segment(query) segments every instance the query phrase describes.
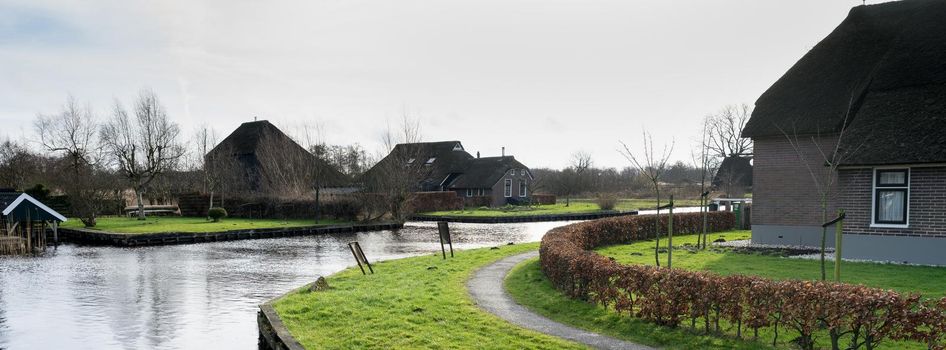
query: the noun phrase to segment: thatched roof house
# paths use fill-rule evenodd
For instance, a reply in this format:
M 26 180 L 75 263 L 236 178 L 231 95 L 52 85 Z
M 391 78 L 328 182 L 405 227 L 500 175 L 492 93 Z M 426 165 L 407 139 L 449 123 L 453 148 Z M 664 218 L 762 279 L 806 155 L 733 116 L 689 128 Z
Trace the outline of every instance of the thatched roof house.
M 742 135 L 754 139 L 753 241 L 786 244 L 821 244 L 820 188 L 833 183 L 828 194 L 830 214 L 837 209 L 846 209 L 844 251 L 846 256 L 926 263 L 946 264 L 946 256 L 940 253 L 946 246 L 946 189 L 942 185 L 946 180 L 946 20 L 946 0 L 905 0 L 853 8 L 841 24 L 792 67 L 759 98 Z M 834 174 L 826 165 L 840 166 Z M 837 159 L 836 164 L 828 164 L 829 159 Z
M 441 141 L 437 142 L 407 143 L 396 145 L 392 151 L 377 164 L 366 172 L 364 177 L 368 182 L 373 177 L 384 177 L 390 169 L 407 170 L 416 184 L 412 190 L 419 191 L 453 191 L 463 198 L 488 197 L 490 205 L 498 206 L 511 202 L 528 199 L 529 194 L 528 187 L 533 177 L 528 167 L 516 160 L 513 156 L 485 157 L 481 158 L 473 156 L 467 152 L 459 141 Z
M 351 180 L 322 160 L 317 158 L 268 121 L 263 120 L 243 123 L 205 156 L 208 162 L 230 163 L 220 167 L 233 169 L 237 179 L 232 179 L 236 184 L 236 190 L 253 194 L 277 194 L 292 191 L 307 191 L 317 187 L 326 188 L 350 186 Z

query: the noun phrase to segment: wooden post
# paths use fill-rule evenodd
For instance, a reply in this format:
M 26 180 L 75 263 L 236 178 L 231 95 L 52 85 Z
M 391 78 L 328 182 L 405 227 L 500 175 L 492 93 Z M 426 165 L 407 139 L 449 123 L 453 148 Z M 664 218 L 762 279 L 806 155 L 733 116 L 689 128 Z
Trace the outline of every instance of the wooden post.
M 58 248 L 59 239 L 58 238 L 58 226 L 59 222 L 53 219 L 52 226 L 54 237 L 54 246 Z
M 835 251 L 835 260 L 834 273 L 835 281 L 840 283 L 841 279 L 841 264 L 842 254 L 843 220 L 845 216 L 843 209 L 838 209 L 838 217 L 841 219 L 837 222 L 836 226 Z
M 438 233 L 441 246 L 442 254 L 442 259 L 446 259 L 444 243 L 444 229 L 446 225 L 446 222 L 441 221 L 439 222 L 438 223 Z
M 673 245 L 672 241 L 673 233 L 673 208 L 674 210 L 673 203 L 673 196 L 671 193 L 670 198 L 670 202 L 668 222 L 668 268 L 672 268 L 672 253 Z

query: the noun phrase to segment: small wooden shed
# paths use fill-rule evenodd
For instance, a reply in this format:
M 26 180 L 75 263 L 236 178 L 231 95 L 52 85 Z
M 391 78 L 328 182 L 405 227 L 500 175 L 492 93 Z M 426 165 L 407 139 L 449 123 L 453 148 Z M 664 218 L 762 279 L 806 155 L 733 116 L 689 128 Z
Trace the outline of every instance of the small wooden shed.
M 37 249 L 45 250 L 47 243 L 47 229 L 51 229 L 54 242 L 58 243 L 58 229 L 59 223 L 67 221 L 65 217 L 34 198 L 25 193 L 9 192 L 0 192 L 0 226 L 0 255 L 23 254 L 29 253 Z

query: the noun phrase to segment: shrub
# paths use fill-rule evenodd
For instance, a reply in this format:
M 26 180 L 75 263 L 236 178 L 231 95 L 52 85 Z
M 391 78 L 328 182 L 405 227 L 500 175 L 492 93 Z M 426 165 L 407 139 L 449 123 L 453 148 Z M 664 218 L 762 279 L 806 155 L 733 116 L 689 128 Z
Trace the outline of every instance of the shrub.
M 321 213 L 323 216 L 327 216 L 337 220 L 352 221 L 357 220 L 362 211 L 361 204 L 355 200 L 350 198 L 342 198 L 327 202 L 321 203 Z
M 219 222 L 221 218 L 223 218 L 227 216 L 227 212 L 224 208 L 218 207 L 213 207 L 208 210 L 208 215 L 212 220 L 214 222 Z
M 751 276 L 722 276 L 712 273 L 638 265 L 624 265 L 590 251 L 596 247 L 648 239 L 655 235 L 653 216 L 629 216 L 583 222 L 554 229 L 543 237 L 540 247 L 540 259 L 542 270 L 556 288 L 572 298 L 587 300 L 612 307 L 621 315 L 634 316 L 673 328 L 688 319 L 694 327 L 701 318 L 706 331 L 722 332 L 719 321 L 726 320 L 739 337 L 744 329 L 751 329 L 756 336 L 760 327 L 774 327 L 776 343 L 781 329 L 793 330 L 797 335 L 795 343 L 803 349 L 814 348 L 814 333 L 821 328 L 827 329 L 834 349 L 874 349 L 883 339 L 921 341 L 931 349 L 942 349 L 946 342 L 946 298 L 924 302 L 916 295 L 903 295 L 892 291 L 847 284 L 793 280 L 777 281 Z M 700 232 L 701 216 L 697 213 L 674 216 L 674 231 L 680 234 Z M 732 229 L 735 217 L 727 212 L 709 213 L 708 228 L 712 232 Z M 666 224 L 666 216 L 662 216 L 662 224 Z
M 616 196 L 612 194 L 599 194 L 596 199 L 596 203 L 601 210 L 613 210 L 616 206 L 618 200 Z

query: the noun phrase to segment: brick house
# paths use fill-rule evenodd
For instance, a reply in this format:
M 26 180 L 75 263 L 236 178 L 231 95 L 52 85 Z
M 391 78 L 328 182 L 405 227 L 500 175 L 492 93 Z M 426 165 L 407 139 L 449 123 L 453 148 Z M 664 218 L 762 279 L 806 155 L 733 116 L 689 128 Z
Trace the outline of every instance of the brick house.
M 752 239 L 755 243 L 821 245 L 820 193 L 812 176 L 833 184 L 826 203 L 831 217 L 838 208 L 848 213 L 843 228 L 844 256 L 928 264 L 946 264 L 946 170 L 946 20 L 946 1 L 907 0 L 898 2 L 855 7 L 838 27 L 803 57 L 759 98 L 754 113 L 741 134 L 754 140 Z M 836 172 L 831 173 L 825 159 L 839 159 Z M 828 237 L 828 245 L 833 247 L 833 234 Z
M 365 176 L 369 178 L 384 172 L 379 170 L 390 166 L 394 163 L 400 163 L 405 167 L 413 167 L 419 170 L 413 173 L 417 177 L 415 191 L 449 191 L 456 192 L 466 205 L 478 205 L 499 206 L 524 202 L 530 197 L 529 186 L 533 178 L 530 169 L 512 156 L 484 157 L 474 156 L 467 152 L 460 141 L 442 141 L 438 142 L 406 143 L 396 145 L 388 155 L 366 172 Z

